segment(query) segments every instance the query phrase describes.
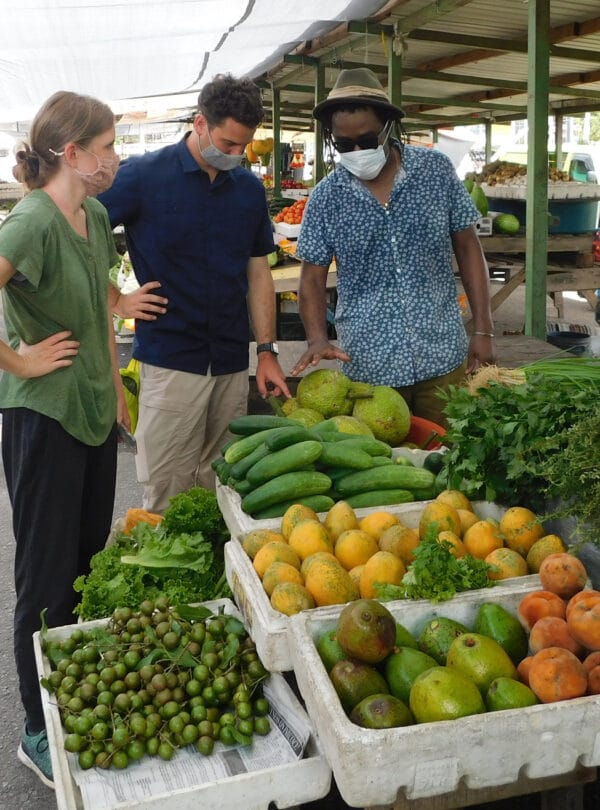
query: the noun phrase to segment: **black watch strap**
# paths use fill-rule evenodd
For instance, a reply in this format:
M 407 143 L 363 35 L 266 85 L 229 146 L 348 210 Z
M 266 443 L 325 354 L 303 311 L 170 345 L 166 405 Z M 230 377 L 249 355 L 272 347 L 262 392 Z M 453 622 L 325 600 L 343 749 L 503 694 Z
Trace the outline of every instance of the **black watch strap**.
M 270 352 L 275 355 L 279 354 L 278 344 L 274 342 L 269 342 L 271 343 L 267 343 L 257 344 L 256 348 L 257 354 L 264 352 Z

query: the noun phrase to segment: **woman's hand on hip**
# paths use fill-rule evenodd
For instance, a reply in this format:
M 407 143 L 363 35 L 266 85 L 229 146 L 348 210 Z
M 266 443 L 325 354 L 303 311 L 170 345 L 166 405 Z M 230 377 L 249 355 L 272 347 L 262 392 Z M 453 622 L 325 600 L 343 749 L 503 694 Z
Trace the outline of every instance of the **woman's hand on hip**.
M 72 331 L 61 331 L 35 344 L 30 345 L 21 341 L 18 353 L 19 359 L 15 375 L 25 379 L 43 376 L 59 369 L 72 365 L 73 359 L 78 353 L 80 342 L 71 338 Z

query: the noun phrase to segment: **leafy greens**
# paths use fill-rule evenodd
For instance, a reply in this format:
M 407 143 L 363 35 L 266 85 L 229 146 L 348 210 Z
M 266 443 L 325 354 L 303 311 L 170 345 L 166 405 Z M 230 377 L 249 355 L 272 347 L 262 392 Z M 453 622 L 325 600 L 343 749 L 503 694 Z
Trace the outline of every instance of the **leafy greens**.
M 117 533 L 112 543 L 92 557 L 89 575 L 77 577 L 73 587 L 82 597 L 75 611 L 85 620 L 109 616 L 116 607 L 130 607 L 136 609 L 144 599 L 166 595 L 172 605 L 204 601 L 231 595 L 224 576 L 223 546 L 228 533 L 213 492 L 196 487 L 171 499 L 171 505 L 165 512 L 161 522 L 156 528 L 140 521 L 132 530 L 131 534 Z
M 575 385 L 567 378 L 555 378 L 536 372 L 530 373 L 522 384 L 509 386 L 492 382 L 473 394 L 463 387 L 452 387 L 448 393 L 445 411 L 450 426 L 445 438 L 450 449 L 444 456 L 444 468 L 448 488 L 459 489 L 472 499 L 484 499 L 510 505 L 527 505 L 535 511 L 543 510 L 545 501 L 544 490 L 547 484 L 541 463 L 564 450 L 566 443 L 566 431 L 594 410 L 600 389 L 597 382 Z

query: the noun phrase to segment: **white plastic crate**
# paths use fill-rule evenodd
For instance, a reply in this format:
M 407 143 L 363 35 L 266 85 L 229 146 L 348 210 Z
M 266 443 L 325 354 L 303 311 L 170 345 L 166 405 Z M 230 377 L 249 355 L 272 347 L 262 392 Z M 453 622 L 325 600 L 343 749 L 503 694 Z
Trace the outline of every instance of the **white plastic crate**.
M 600 696 L 594 696 L 512 710 L 481 714 L 455 720 L 382 730 L 367 730 L 351 723 L 345 714 L 316 650 L 314 641 L 324 632 L 335 627 L 341 607 L 297 614 L 290 621 L 290 642 L 297 682 L 310 716 L 320 730 L 321 741 L 342 798 L 352 807 L 393 804 L 401 791 L 409 800 L 449 794 L 458 789 L 461 780 L 470 789 L 489 788 L 516 783 L 521 773 L 530 779 L 569 774 L 579 764 L 588 767 L 600 766 Z M 394 617 L 412 632 L 419 631 L 426 621 L 438 615 L 447 616 L 468 625 L 472 623 L 481 602 L 493 601 L 514 612 L 525 593 L 539 588 L 530 583 L 514 580 L 500 589 L 469 592 L 437 605 L 426 602 L 394 602 L 387 605 Z
M 279 223 L 274 224 L 275 233 L 279 234 L 287 238 L 292 239 L 297 239 L 300 233 L 301 224 L 290 224 L 283 222 Z
M 196 810 L 200 807 L 205 810 L 267 810 L 271 802 L 275 802 L 278 808 L 294 807 L 302 803 L 320 799 L 329 793 L 331 781 L 331 770 L 324 756 L 316 735 L 312 733 L 303 759 L 264 769 L 243 773 L 227 778 L 188 787 L 179 787 L 167 793 L 147 796 L 143 802 L 126 801 L 113 805 L 114 810 Z M 80 810 L 84 807 L 80 792 L 70 772 L 68 757 L 63 747 L 64 733 L 58 708 L 46 689 L 41 688 L 42 703 L 50 748 L 57 810 Z M 310 725 L 308 716 L 281 675 L 273 674 L 270 679 L 275 693 L 281 695 L 286 703 Z M 105 625 L 107 619 L 48 629 L 47 640 L 69 637 L 75 629 L 85 630 Z M 40 633 L 36 632 L 33 638 L 38 676 L 43 677 L 50 673 L 50 665 L 42 651 Z M 231 600 L 221 599 L 202 604 L 216 612 L 222 606 L 226 614 L 242 617 Z M 157 766 L 168 771 L 170 763 L 157 760 Z M 121 778 L 125 778 L 128 771 L 116 772 Z
M 225 547 L 225 572 L 228 583 L 233 593 L 235 601 L 244 617 L 244 621 L 255 642 L 260 658 L 269 670 L 279 672 L 291 670 L 294 664 L 289 642 L 289 618 L 273 608 L 250 559 L 243 549 L 240 542 L 242 535 L 236 535 Z M 378 507 L 398 516 L 404 524 L 412 528 L 417 528 L 424 503 L 414 503 L 388 507 Z M 478 515 L 483 518 L 488 517 L 499 519 L 504 510 L 492 503 L 475 502 L 473 506 Z M 281 519 L 260 522 L 259 528 L 268 528 L 278 531 Z M 539 582 L 537 575 L 519 578 L 519 580 L 531 586 Z M 376 510 L 372 508 L 356 510 L 356 514 L 360 517 Z M 485 589 L 486 594 L 494 592 L 505 585 L 499 584 L 492 589 Z M 315 614 L 329 608 L 316 608 L 305 612 Z
M 285 198 L 293 200 L 307 199 L 313 189 L 305 188 L 303 189 L 282 189 L 281 194 L 282 198 Z

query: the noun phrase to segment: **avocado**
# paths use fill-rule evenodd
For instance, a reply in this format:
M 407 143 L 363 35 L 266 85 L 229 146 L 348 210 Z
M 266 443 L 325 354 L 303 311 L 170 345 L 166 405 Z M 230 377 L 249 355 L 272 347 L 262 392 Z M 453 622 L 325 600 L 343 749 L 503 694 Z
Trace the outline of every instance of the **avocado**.
M 528 653 L 528 642 L 527 635 L 519 620 L 500 605 L 493 603 L 483 603 L 479 608 L 475 621 L 474 628 L 475 632 L 492 638 L 503 647 L 516 666 Z
M 468 628 L 462 624 L 452 619 L 441 616 L 430 620 L 423 628 L 417 640 L 420 650 L 435 659 L 438 664 L 445 665 L 448 651 L 453 641 L 462 634 L 470 632 Z

